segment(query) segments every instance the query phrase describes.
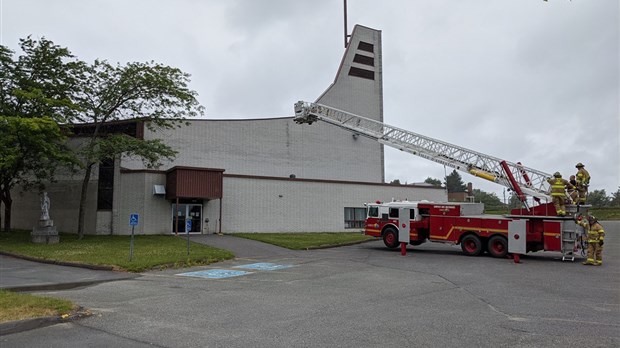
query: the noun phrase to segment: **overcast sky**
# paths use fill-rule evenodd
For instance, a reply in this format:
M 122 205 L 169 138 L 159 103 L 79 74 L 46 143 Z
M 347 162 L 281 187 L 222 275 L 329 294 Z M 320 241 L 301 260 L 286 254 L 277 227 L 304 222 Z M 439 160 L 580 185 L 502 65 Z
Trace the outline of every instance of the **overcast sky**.
M 608 195 L 620 186 L 619 0 L 451 0 L 348 0 L 349 32 L 356 23 L 383 31 L 384 121 L 389 124 L 550 173 L 559 171 L 566 177 L 574 173 L 576 162 L 584 162 L 592 177 L 591 189 L 605 189 Z M 314 101 L 333 81 L 344 50 L 343 0 L 1 0 L 0 43 L 18 52 L 18 39 L 31 35 L 35 38 L 45 37 L 69 49 L 82 60 L 106 59 L 111 62 L 154 61 L 179 68 L 192 75 L 192 88 L 196 91 L 209 119 L 254 118 L 293 116 L 293 103 L 299 100 Z M 386 147 L 386 180 L 398 179 L 402 182 L 420 182 L 429 177 L 442 179 L 445 175 L 444 166 Z M 464 181 L 502 197 L 502 187 L 462 173 Z

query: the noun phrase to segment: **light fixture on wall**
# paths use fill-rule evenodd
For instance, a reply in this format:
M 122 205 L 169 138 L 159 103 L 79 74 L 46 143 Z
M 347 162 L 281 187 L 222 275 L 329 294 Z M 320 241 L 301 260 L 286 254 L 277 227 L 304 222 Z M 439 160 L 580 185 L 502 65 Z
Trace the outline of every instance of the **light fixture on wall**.
M 157 185 L 153 185 L 153 194 L 156 195 L 164 195 L 166 194 L 165 187 L 164 185 L 160 185 L 156 184 Z

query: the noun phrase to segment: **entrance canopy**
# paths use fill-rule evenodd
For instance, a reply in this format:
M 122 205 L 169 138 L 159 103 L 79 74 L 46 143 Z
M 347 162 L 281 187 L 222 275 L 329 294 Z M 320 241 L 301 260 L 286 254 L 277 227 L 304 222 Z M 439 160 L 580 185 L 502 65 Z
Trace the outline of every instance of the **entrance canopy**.
M 176 166 L 166 171 L 166 199 L 194 198 L 207 199 L 221 199 L 223 188 L 223 175 L 224 169 L 201 168 L 191 167 Z

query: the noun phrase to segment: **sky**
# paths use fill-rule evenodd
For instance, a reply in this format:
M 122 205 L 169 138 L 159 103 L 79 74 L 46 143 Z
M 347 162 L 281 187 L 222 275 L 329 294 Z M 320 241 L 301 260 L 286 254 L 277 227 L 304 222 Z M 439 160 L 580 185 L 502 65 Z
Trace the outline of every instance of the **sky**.
M 384 0 L 348 0 L 348 31 L 358 24 L 382 31 L 384 122 L 408 130 L 549 173 L 561 172 L 565 178 L 576 172 L 575 164 L 582 161 L 592 176 L 590 190 L 605 189 L 608 195 L 620 188 L 620 20 L 620 2 L 616 0 Z M 153 61 L 178 68 L 192 75 L 191 88 L 199 93 L 198 101 L 206 108 L 205 119 L 244 119 L 294 116 L 293 105 L 298 100 L 313 101 L 332 83 L 344 52 L 343 0 L 0 0 L 0 43 L 19 53 L 18 40 L 30 35 L 35 38 L 44 37 L 71 50 L 81 60 L 105 59 L 111 62 Z M 452 170 L 436 163 L 386 147 L 385 181 L 397 179 L 404 183 L 422 182 L 428 177 L 442 179 Z M 462 173 L 463 181 L 503 198 L 503 187 Z

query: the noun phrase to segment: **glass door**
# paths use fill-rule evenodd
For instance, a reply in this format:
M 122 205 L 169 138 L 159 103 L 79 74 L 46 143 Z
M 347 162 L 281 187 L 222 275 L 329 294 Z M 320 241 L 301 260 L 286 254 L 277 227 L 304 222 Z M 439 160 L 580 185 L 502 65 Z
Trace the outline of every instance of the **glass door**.
M 186 226 L 189 226 L 188 221 L 191 221 L 191 227 L 189 231 L 191 233 L 197 233 L 201 232 L 202 226 L 201 224 L 202 220 L 202 204 L 179 204 L 177 207 L 177 204 L 172 204 L 172 233 L 178 232 L 179 233 L 186 233 Z

